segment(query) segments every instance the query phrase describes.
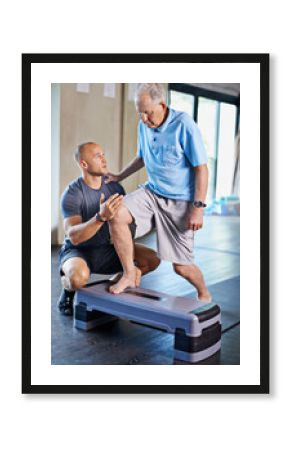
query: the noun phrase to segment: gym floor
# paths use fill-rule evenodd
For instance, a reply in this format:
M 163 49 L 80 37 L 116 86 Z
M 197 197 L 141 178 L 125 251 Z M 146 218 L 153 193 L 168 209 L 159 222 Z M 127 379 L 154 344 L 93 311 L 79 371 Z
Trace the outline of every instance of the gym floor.
M 59 314 L 56 304 L 61 291 L 61 286 L 58 269 L 58 247 L 53 247 L 51 260 L 52 266 L 52 287 L 51 328 L 52 332 L 51 363 L 57 365 L 73 364 L 77 365 L 118 364 L 165 365 L 186 363 L 173 360 L 173 344 L 174 336 L 168 333 L 145 326 L 121 319 L 103 327 L 86 332 L 73 327 L 73 319 Z M 207 364 L 240 365 L 240 222 L 239 217 L 206 216 L 203 229 L 196 233 L 195 242 L 195 263 L 201 268 L 215 303 L 219 304 L 222 314 L 222 345 L 220 354 L 202 363 Z M 143 277 L 141 286 L 166 293 L 190 298 L 195 295 L 195 289 L 185 280 L 174 273 L 171 264 L 167 262 L 162 262 L 156 271 Z M 153 232 L 138 241 L 144 244 L 156 249 L 156 236 Z M 106 277 L 92 274 L 91 281 Z

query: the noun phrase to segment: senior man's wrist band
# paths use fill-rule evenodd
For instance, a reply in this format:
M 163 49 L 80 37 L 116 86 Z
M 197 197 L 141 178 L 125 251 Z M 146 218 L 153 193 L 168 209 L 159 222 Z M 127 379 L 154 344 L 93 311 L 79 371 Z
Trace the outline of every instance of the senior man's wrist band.
M 194 207 L 201 208 L 205 208 L 207 205 L 201 201 L 194 201 L 193 204 Z

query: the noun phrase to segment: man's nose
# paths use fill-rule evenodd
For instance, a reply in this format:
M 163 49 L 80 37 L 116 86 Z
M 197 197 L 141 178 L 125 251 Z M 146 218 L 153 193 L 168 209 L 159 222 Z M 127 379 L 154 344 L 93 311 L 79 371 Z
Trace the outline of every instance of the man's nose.
M 145 123 L 147 121 L 148 117 L 146 113 L 142 113 L 140 114 L 141 120 Z

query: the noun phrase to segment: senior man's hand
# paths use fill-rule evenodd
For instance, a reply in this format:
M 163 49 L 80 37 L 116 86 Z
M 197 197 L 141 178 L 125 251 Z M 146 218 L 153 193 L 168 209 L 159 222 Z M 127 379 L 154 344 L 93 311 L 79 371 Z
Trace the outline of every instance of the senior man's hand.
M 202 228 L 203 224 L 203 208 L 199 208 L 193 207 L 193 208 L 191 212 L 188 217 L 187 224 L 187 228 L 193 230 L 193 231 L 197 231 Z
M 122 203 L 123 195 L 118 194 L 118 193 L 111 196 L 109 198 L 106 202 L 105 197 L 103 193 L 101 194 L 100 203 L 100 209 L 99 213 L 101 217 L 104 221 L 108 221 L 111 220 Z

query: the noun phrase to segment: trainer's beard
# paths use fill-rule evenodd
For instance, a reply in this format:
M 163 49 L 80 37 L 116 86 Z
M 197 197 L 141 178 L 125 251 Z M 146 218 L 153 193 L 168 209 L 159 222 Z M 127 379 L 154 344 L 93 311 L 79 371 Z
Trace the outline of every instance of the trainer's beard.
M 99 172 L 91 171 L 86 171 L 92 176 L 98 176 L 100 177 L 106 175 L 108 171 L 109 170 L 105 169 L 104 170 Z

